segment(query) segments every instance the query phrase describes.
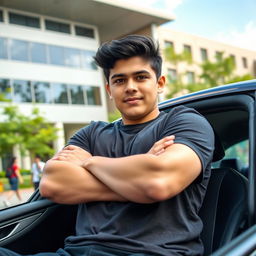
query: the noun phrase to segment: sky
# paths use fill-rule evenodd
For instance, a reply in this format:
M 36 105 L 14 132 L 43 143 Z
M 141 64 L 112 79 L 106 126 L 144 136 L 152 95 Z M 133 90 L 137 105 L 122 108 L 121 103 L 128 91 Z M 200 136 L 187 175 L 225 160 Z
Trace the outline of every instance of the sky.
M 256 51 L 256 0 L 139 0 L 122 0 L 138 5 L 147 6 L 149 7 L 166 11 L 170 14 L 173 14 L 176 18 L 175 20 L 164 25 L 174 30 L 175 30 L 197 35 L 214 40 L 234 45 L 239 47 Z

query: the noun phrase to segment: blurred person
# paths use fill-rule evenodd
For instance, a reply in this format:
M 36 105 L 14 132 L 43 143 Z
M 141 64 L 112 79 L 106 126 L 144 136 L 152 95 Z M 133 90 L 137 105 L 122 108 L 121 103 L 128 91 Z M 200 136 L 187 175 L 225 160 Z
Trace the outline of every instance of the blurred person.
M 6 199 L 3 202 L 6 207 L 11 205 L 10 201 L 13 196 L 16 195 L 19 201 L 22 202 L 22 199 L 21 194 L 19 190 L 19 183 L 23 183 L 23 179 L 20 173 L 20 169 L 17 163 L 17 158 L 13 156 L 7 168 L 9 170 L 10 174 L 10 175 L 8 178 L 10 186 L 10 190 L 7 193 Z
M 46 162 L 41 161 L 41 160 L 40 156 L 35 156 L 31 171 L 32 171 L 32 175 L 31 179 L 34 186 L 35 191 L 39 186 L 40 181 L 42 174 L 45 163 Z
M 76 235 L 66 238 L 64 248 L 54 253 L 40 253 L 35 255 L 74 256 L 136 256 L 164 256 L 171 255 L 196 256 L 203 255 L 203 246 L 199 236 L 203 225 L 198 213 L 203 201 L 210 175 L 210 167 L 214 146 L 214 136 L 211 126 L 196 110 L 182 106 L 174 107 L 168 112 L 160 112 L 157 105 L 158 94 L 162 93 L 165 83 L 165 77 L 161 75 L 162 59 L 157 45 L 150 37 L 135 35 L 131 35 L 124 38 L 104 43 L 97 51 L 95 61 L 104 71 L 107 93 L 121 113 L 122 118 L 112 123 L 97 121 L 81 129 L 71 137 L 67 145 L 46 163 L 40 186 L 41 195 L 57 203 L 70 204 L 79 204 L 76 225 Z M 18 256 L 18 254 L 0 247 L 0 255 Z

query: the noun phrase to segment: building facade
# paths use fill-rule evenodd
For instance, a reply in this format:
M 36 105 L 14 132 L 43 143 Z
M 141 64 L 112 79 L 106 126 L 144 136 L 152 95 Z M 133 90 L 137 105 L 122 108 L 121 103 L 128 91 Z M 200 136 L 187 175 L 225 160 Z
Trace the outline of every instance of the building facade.
M 192 62 L 191 64 L 184 62 L 177 63 L 177 64 L 169 62 L 165 60 L 164 62 L 163 69 L 164 74 L 168 76 L 170 80 L 175 81 L 179 74 L 183 74 L 182 78 L 184 83 L 195 83 L 200 81 L 200 77 L 201 71 L 200 65 L 207 60 L 214 62 L 216 61 L 216 55 L 223 53 L 223 56 L 232 56 L 235 64 L 235 75 L 241 76 L 246 74 L 250 74 L 251 76 L 256 77 L 256 51 L 244 49 L 212 40 L 195 35 L 188 34 L 186 33 L 173 30 L 165 26 L 164 28 L 163 26 L 158 28 L 158 37 L 160 44 L 161 49 L 164 57 L 164 49 L 171 45 L 176 53 L 180 53 L 184 51 L 184 50 L 190 53 L 192 58 Z

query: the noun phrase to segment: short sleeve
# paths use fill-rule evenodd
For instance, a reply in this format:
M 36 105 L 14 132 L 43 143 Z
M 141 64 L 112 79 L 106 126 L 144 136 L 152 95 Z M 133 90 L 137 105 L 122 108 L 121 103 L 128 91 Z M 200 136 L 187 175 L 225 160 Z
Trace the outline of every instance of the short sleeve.
M 89 125 L 84 127 L 77 131 L 69 140 L 67 144 L 68 145 L 74 145 L 79 147 L 85 150 L 90 153 L 91 153 L 90 148 L 90 140 L 91 124 Z
M 171 135 L 175 135 L 175 143 L 180 143 L 185 145 L 191 148 L 198 156 L 202 164 L 202 168 L 204 171 L 211 161 L 213 156 L 214 146 L 214 134 L 213 130 L 211 126 L 205 118 L 193 109 L 184 107 L 180 107 L 179 109 L 175 110 L 175 112 L 167 116 L 164 129 L 161 137 L 165 137 Z

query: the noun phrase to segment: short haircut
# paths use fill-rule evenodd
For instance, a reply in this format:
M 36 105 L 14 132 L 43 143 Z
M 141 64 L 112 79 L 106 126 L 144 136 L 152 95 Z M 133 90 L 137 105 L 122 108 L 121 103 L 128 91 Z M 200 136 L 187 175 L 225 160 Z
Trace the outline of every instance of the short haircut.
M 108 83 L 109 81 L 110 69 L 112 69 L 118 60 L 127 59 L 138 56 L 143 58 L 150 63 L 151 67 L 155 72 L 157 78 L 161 77 L 162 59 L 159 52 L 159 45 L 153 41 L 150 37 L 139 35 L 130 35 L 123 38 L 104 43 L 100 46 L 94 58 L 97 65 L 103 68 L 104 74 Z

